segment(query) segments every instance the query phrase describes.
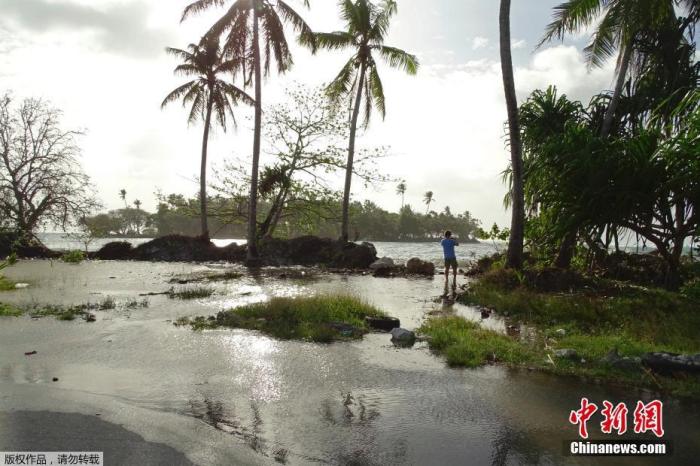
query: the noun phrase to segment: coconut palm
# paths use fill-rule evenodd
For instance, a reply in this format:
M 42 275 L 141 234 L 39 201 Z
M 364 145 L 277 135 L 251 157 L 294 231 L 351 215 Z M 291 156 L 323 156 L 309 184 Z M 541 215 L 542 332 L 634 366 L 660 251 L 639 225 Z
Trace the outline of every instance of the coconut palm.
M 128 208 L 128 203 L 127 205 L 126 198 L 127 192 L 125 189 L 121 189 L 119 192 L 120 199 L 125 202 L 125 208 Z
M 376 108 L 384 119 L 386 113 L 384 89 L 378 72 L 377 63 L 373 54 L 377 55 L 393 68 L 400 68 L 411 75 L 415 75 L 419 65 L 416 57 L 400 49 L 384 45 L 391 18 L 397 11 L 396 1 L 392 0 L 385 0 L 378 6 L 368 0 L 340 0 L 339 4 L 341 17 L 346 23 L 346 30 L 327 33 L 314 33 L 317 47 L 332 50 L 352 49 L 354 52 L 336 77 L 327 88 L 327 93 L 332 100 L 339 101 L 354 99 L 350 124 L 350 132 L 342 212 L 341 240 L 347 241 L 350 194 L 351 188 L 357 126 L 360 110 L 364 99 L 364 120 L 365 128 L 369 123 L 372 108 Z
M 182 20 L 192 15 L 203 11 L 213 6 L 222 6 L 231 2 L 230 8 L 212 27 L 206 35 L 213 37 L 225 37 L 224 51 L 232 57 L 245 57 L 241 69 L 247 86 L 253 79 L 255 87 L 255 106 L 253 150 L 248 219 L 247 250 L 247 264 L 253 266 L 258 264 L 257 239 L 257 205 L 262 116 L 262 74 L 269 75 L 273 57 L 279 73 L 285 73 L 293 64 L 292 56 L 284 32 L 284 22 L 290 23 L 299 34 L 299 42 L 314 49 L 314 39 L 310 28 L 298 13 L 283 0 L 197 0 L 186 7 L 183 13 Z M 309 7 L 309 0 L 303 0 L 304 6 Z
M 405 180 L 404 181 L 400 181 L 396 189 L 396 193 L 401 196 L 401 207 L 403 210 L 404 204 L 404 200 L 407 187 Z
M 208 141 L 213 116 L 224 131 L 226 131 L 228 116 L 235 123 L 233 108 L 239 102 L 254 104 L 253 99 L 238 87 L 221 79 L 222 74 L 231 73 L 241 65 L 241 59 L 226 59 L 222 52 L 218 39 L 203 39 L 199 45 L 190 44 L 186 50 L 167 48 L 168 53 L 181 59 L 182 63 L 175 68 L 175 73 L 194 78 L 171 92 L 162 103 L 163 108 L 170 103 L 181 100 L 183 107 L 189 105 L 190 109 L 188 121 L 191 124 L 203 117 L 204 125 L 201 154 L 200 183 L 201 237 L 209 239 L 207 216 L 207 201 L 206 186 Z
M 525 220 L 523 167 L 521 136 L 518 117 L 518 108 L 514 80 L 511 50 L 510 23 L 510 0 L 501 0 L 499 18 L 500 40 L 500 52 L 504 89 L 508 116 L 509 138 L 511 157 L 512 196 L 511 203 L 512 213 L 510 238 L 507 252 L 506 265 L 512 268 L 521 269 L 523 262 L 524 228 Z
M 674 8 L 676 4 L 684 6 L 692 17 L 697 17 L 698 0 L 569 0 L 554 8 L 554 20 L 547 27 L 540 45 L 555 38 L 563 39 L 566 34 L 575 33 L 597 22 L 597 26 L 589 44 L 585 50 L 588 66 L 600 67 L 618 51 L 617 76 L 615 87 L 603 121 L 601 136 L 605 137 L 609 135 L 625 82 L 630 69 L 630 64 L 636 61 L 635 56 L 640 54 L 636 47 L 638 36 L 642 31 L 656 29 L 675 20 L 676 16 Z
M 133 203 L 138 211 L 139 210 L 142 204 L 142 202 L 140 200 L 137 199 L 133 201 Z
M 424 196 L 424 202 L 426 205 L 426 214 L 428 214 L 430 208 L 430 204 L 434 202 L 433 193 L 432 191 L 427 191 Z

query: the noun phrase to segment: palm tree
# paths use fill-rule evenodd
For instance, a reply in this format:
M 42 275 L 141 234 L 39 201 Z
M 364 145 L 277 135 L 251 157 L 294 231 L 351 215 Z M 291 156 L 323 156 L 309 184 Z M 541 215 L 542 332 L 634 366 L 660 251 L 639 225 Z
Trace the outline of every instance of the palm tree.
M 170 92 L 162 103 L 162 108 L 175 101 L 182 100 L 182 106 L 191 105 L 188 122 L 192 124 L 200 118 L 204 118 L 204 126 L 201 155 L 200 182 L 201 238 L 209 239 L 207 216 L 206 176 L 208 143 L 212 117 L 214 115 L 221 128 L 226 131 L 228 114 L 236 126 L 232 107 L 241 101 L 251 105 L 254 100 L 238 87 L 221 79 L 220 74 L 231 73 L 241 65 L 241 59 L 226 59 L 222 53 L 218 39 L 205 39 L 198 45 L 190 44 L 186 50 L 167 48 L 168 53 L 181 59 L 182 63 L 175 68 L 175 73 L 195 78 Z
M 429 191 L 425 193 L 424 198 L 424 202 L 426 205 L 426 214 L 430 213 L 429 212 L 430 205 L 433 201 L 434 203 L 433 192 Z
M 675 21 L 674 4 L 683 4 L 693 16 L 698 10 L 698 0 L 569 0 L 554 8 L 554 21 L 548 25 L 540 45 L 555 38 L 562 39 L 568 33 L 574 33 L 583 29 L 600 20 L 589 44 L 585 50 L 589 66 L 600 67 L 619 50 L 616 84 L 606 112 L 601 130 L 601 136 L 605 138 L 609 135 L 629 69 L 635 55 L 642 55 L 636 50 L 638 35 L 645 30 L 654 30 L 670 21 Z
M 396 193 L 401 196 L 401 209 L 403 209 L 404 205 L 404 199 L 407 187 L 405 180 L 400 182 L 397 186 Z
M 140 200 L 137 199 L 133 201 L 133 203 L 138 211 L 139 210 L 142 204 L 142 202 Z
M 127 205 L 126 198 L 127 192 L 125 189 L 121 189 L 119 192 L 119 194 L 120 198 L 124 201 L 125 205 L 125 208 L 128 208 L 128 203 Z
M 384 91 L 373 53 L 374 52 L 393 68 L 401 68 L 411 75 L 416 75 L 419 65 L 416 57 L 400 49 L 384 45 L 391 18 L 398 10 L 395 0 L 384 0 L 379 7 L 368 0 L 339 0 L 342 19 L 346 22 L 346 30 L 327 33 L 315 33 L 316 46 L 332 50 L 351 49 L 355 52 L 327 88 L 327 93 L 332 100 L 337 101 L 354 98 L 350 124 L 348 155 L 342 210 L 341 241 L 348 241 L 348 220 L 356 135 L 358 119 L 364 96 L 364 123 L 367 128 L 373 107 L 377 108 L 383 119 L 386 112 Z
M 525 219 L 523 166 L 521 137 L 518 116 L 517 95 L 516 97 L 511 51 L 510 22 L 510 0 L 501 0 L 499 18 L 500 40 L 500 52 L 504 89 L 508 115 L 509 137 L 511 156 L 511 171 L 513 190 L 511 206 L 512 210 L 511 231 L 506 260 L 506 265 L 511 268 L 521 269 L 523 262 L 524 227 Z
M 282 74 L 288 70 L 293 64 L 292 56 L 285 36 L 283 23 L 288 22 L 300 33 L 299 42 L 314 49 L 314 39 L 310 28 L 297 12 L 282 0 L 231 0 L 232 4 L 225 14 L 212 27 L 206 35 L 213 37 L 225 36 L 225 52 L 234 57 L 245 57 L 241 69 L 247 86 L 253 79 L 255 86 L 255 103 L 254 134 L 248 220 L 247 245 L 247 265 L 254 266 L 258 264 L 257 237 L 257 205 L 262 116 L 262 74 L 269 75 L 272 57 L 276 62 L 278 72 Z M 193 14 L 201 12 L 213 6 L 221 6 L 229 2 L 225 0 L 197 0 L 186 7 L 183 13 L 182 20 Z M 263 40 L 264 63 L 261 54 L 261 35 Z M 304 5 L 309 8 L 309 0 L 304 0 Z

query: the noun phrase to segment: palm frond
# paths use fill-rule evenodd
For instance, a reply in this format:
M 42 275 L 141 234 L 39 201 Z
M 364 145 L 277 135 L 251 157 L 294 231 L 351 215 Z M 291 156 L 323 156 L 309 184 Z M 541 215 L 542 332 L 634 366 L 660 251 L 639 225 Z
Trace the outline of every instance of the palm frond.
M 165 107 L 169 104 L 180 99 L 184 95 L 190 91 L 191 87 L 197 85 L 197 80 L 193 80 L 180 86 L 168 94 L 163 101 L 161 105 L 161 109 Z
M 200 75 L 202 71 L 196 66 L 191 64 L 182 64 L 177 66 L 174 71 L 174 74 L 182 76 L 187 76 Z
M 317 47 L 332 50 L 338 50 L 355 46 L 355 39 L 350 33 L 343 31 L 335 31 L 337 32 L 325 33 L 314 33 L 315 42 Z
M 607 13 L 595 32 L 590 43 L 584 50 L 587 62 L 589 67 L 602 67 L 607 60 L 614 55 L 620 45 L 619 22 L 617 15 Z
M 292 66 L 293 62 L 292 57 L 284 32 L 284 27 L 280 19 L 273 8 L 268 8 L 263 11 L 261 18 L 261 28 L 264 34 L 266 44 L 266 76 L 269 72 L 270 50 L 274 56 L 279 73 L 284 73 Z
M 353 56 L 343 67 L 334 80 L 327 86 L 326 91 L 330 99 L 336 101 L 347 95 L 352 87 L 351 84 L 354 81 L 357 74 L 357 69 L 355 65 L 357 56 Z
M 181 22 L 185 20 L 192 15 L 200 13 L 213 6 L 222 6 L 225 4 L 225 0 L 198 0 L 186 6 L 184 10 L 181 18 Z
M 364 83 L 357 83 L 365 88 L 363 90 L 365 94 L 364 105 L 364 111 L 363 126 L 365 129 L 368 128 L 370 122 L 373 105 L 372 92 L 369 79 L 365 78 Z
M 378 49 L 380 55 L 392 68 L 401 68 L 411 75 L 415 75 L 419 67 L 419 63 L 417 57 L 397 48 L 385 46 L 379 46 Z
M 295 31 L 299 33 L 298 41 L 302 45 L 309 47 L 313 53 L 316 49 L 315 37 L 312 30 L 303 18 L 292 8 L 288 4 L 282 0 L 278 0 L 277 5 L 279 11 L 283 19 L 292 25 Z M 308 0 L 305 2 L 308 8 Z
M 553 15 L 553 21 L 546 27 L 544 36 L 537 47 L 541 47 L 544 43 L 548 42 L 556 38 L 561 40 L 568 33 L 572 33 L 580 30 L 591 24 L 601 13 L 603 8 L 609 3 L 609 0 L 570 0 L 555 7 Z
M 193 100 L 190 112 L 188 119 L 188 123 L 191 124 L 195 123 L 202 115 L 204 108 L 203 102 L 204 100 L 204 92 L 197 92 L 194 96 L 194 100 Z
M 255 99 L 241 89 L 234 85 L 230 83 L 223 81 L 219 81 L 217 84 L 220 86 L 222 93 L 228 95 L 231 100 L 234 104 L 241 102 L 251 106 L 255 104 Z
M 369 77 L 368 81 L 371 92 L 367 97 L 368 100 L 372 100 L 374 105 L 377 109 L 384 120 L 386 114 L 385 99 L 383 85 L 376 67 L 374 65 L 369 71 Z
M 368 37 L 376 43 L 382 43 L 388 32 L 391 18 L 398 10 L 397 5 L 395 0 L 385 0 L 381 8 L 374 19 L 374 24 L 369 32 Z
M 165 50 L 167 54 L 174 56 L 178 58 L 184 62 L 191 62 L 194 58 L 193 53 L 180 49 L 170 47 L 166 47 Z M 191 46 L 194 44 L 190 44 L 190 48 Z

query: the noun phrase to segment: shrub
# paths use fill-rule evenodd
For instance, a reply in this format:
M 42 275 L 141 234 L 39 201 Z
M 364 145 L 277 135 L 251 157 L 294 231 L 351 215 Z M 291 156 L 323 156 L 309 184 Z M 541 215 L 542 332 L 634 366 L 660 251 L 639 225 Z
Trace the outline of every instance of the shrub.
M 77 264 L 82 262 L 86 258 L 85 253 L 79 250 L 74 250 L 65 253 L 61 256 L 61 260 L 66 263 Z

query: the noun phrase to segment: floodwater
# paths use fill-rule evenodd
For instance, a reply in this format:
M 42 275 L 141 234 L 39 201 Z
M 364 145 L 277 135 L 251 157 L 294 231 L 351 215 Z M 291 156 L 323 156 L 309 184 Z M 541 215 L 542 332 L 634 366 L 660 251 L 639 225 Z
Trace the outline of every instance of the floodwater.
M 117 424 L 147 440 L 181 452 L 195 464 L 496 464 L 694 464 L 700 452 L 700 406 L 664 398 L 665 439 L 673 442 L 673 456 L 655 460 L 634 458 L 573 458 L 564 454 L 565 441 L 577 439 L 576 427 L 567 422 L 569 411 L 578 408 L 583 395 L 600 405 L 604 399 L 633 406 L 638 399 L 649 400 L 650 394 L 584 383 L 574 380 L 492 366 L 476 369 L 450 369 L 422 343 L 407 349 L 394 348 L 387 334 L 369 334 L 361 341 L 328 345 L 276 340 L 243 329 L 197 332 L 171 325 L 181 316 L 212 315 L 225 308 L 270 297 L 342 292 L 358 295 L 400 319 L 404 328 L 415 329 L 430 311 L 452 310 L 470 319 L 481 320 L 478 310 L 459 305 L 445 306 L 435 298 L 442 293 L 442 277 L 380 279 L 369 276 L 324 274 L 312 269 L 265 269 L 259 274 L 214 284 L 217 293 L 209 298 L 191 301 L 172 300 L 163 295 L 149 296 L 148 308 L 126 308 L 125 303 L 147 293 L 168 291 L 171 279 L 195 274 L 240 269 L 220 264 L 178 264 L 93 261 L 75 265 L 46 261 L 22 261 L 5 272 L 10 279 L 30 284 L 24 289 L 1 294 L 2 301 L 20 304 L 71 304 L 98 302 L 108 296 L 117 300 L 116 310 L 96 311 L 97 322 L 64 322 L 53 319 L 0 318 L 0 420 L 3 412 L 30 411 L 100 415 L 100 420 Z M 483 323 L 501 331 L 507 322 L 492 317 Z M 601 437 L 597 419 L 590 427 L 593 437 Z M 1 425 L 0 432 L 12 431 L 13 425 Z

